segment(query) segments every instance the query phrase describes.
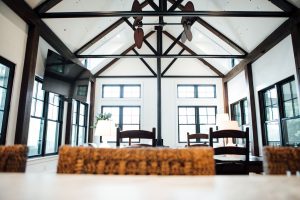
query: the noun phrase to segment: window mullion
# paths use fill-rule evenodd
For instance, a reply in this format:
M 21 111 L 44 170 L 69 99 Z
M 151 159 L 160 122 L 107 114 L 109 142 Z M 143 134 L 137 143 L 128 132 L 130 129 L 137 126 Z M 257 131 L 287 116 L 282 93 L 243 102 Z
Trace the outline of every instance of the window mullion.
M 123 108 L 125 107 L 121 106 L 119 108 L 119 126 L 122 131 L 123 129 Z
M 42 156 L 45 156 L 46 152 L 46 148 L 47 136 L 47 132 L 48 116 L 48 110 L 49 96 L 49 92 L 45 92 L 44 101 L 43 111 L 44 125 L 43 129 L 42 150 Z
M 195 111 L 195 115 L 196 129 L 196 133 L 200 133 L 200 124 L 199 109 L 201 107 L 196 106 L 198 107 L 194 107 Z M 196 142 L 200 142 L 200 139 L 198 138 L 197 137 Z
M 80 103 L 78 100 L 76 106 L 77 106 L 76 111 L 77 109 L 76 116 L 76 127 L 75 125 L 76 129 L 76 146 L 78 146 L 79 140 L 79 124 L 80 110 Z

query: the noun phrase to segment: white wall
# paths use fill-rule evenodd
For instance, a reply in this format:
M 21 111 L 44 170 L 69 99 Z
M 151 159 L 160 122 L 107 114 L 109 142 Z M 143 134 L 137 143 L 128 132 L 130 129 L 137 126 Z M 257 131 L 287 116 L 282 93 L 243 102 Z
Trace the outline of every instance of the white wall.
M 25 22 L 22 20 L 1 1 L 0 2 L 0 22 L 1 26 L 0 37 L 0 55 L 15 64 L 15 69 L 13 85 L 9 115 L 7 129 L 6 140 L 6 144 L 9 145 L 14 144 L 14 140 L 16 127 L 16 123 L 18 110 L 19 100 L 19 95 L 22 77 L 23 68 L 25 53 L 27 38 L 27 34 L 28 28 Z
M 262 146 L 261 119 L 259 107 L 259 103 L 258 92 L 259 91 L 269 86 L 274 84 L 279 81 L 296 74 L 295 60 L 294 57 L 291 36 L 288 36 L 254 63 L 253 63 L 252 67 L 253 77 L 253 83 L 254 87 L 255 101 L 257 117 L 257 122 L 259 141 L 260 146 Z M 299 93 L 298 98 L 299 100 Z

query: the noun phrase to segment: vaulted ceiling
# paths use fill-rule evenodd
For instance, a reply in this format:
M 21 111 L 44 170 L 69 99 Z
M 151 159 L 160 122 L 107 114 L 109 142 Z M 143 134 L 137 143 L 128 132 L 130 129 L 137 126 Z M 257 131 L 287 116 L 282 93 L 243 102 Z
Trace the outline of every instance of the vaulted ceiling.
M 66 45 L 71 51 L 78 55 L 93 55 L 124 54 L 135 55 L 136 52 L 140 54 L 152 54 L 151 45 L 156 50 L 156 36 L 153 25 L 143 25 L 145 35 L 149 36 L 147 39 L 150 45 L 143 44 L 141 49 L 134 49 L 133 29 L 128 25 L 133 23 L 133 18 L 129 17 L 127 22 L 120 17 L 98 17 L 58 18 L 45 18 L 42 19 L 50 28 Z M 212 55 L 239 55 L 241 56 L 250 52 L 277 28 L 289 18 L 285 17 L 218 17 L 204 16 L 198 18 L 196 22 L 192 25 L 193 38 L 191 42 L 187 41 L 183 44 L 179 42 L 169 53 L 174 54 L 181 53 L 185 55 L 191 54 Z M 196 11 L 251 11 L 284 12 L 269 0 L 192 0 Z M 72 0 L 54 1 L 50 1 L 58 3 L 45 13 L 74 12 L 130 11 L 133 1 L 129 0 L 112 0 L 108 1 L 90 0 Z M 221 58 L 188 58 L 191 59 L 196 59 L 208 66 L 212 66 L 218 72 L 222 74 L 226 74 L 232 69 L 233 65 L 238 63 L 241 59 Z M 167 25 L 163 27 L 163 51 L 167 50 L 168 48 L 181 33 L 183 29 L 181 25 Z M 116 58 L 88 58 L 88 68 L 95 74 L 112 62 Z M 25 0 L 32 8 L 38 10 L 45 0 Z M 178 16 L 164 17 L 164 22 L 169 23 L 180 23 L 182 17 Z M 140 0 L 144 7 L 142 11 L 152 11 L 155 9 L 149 3 L 150 1 L 145 1 L 144 3 Z M 158 23 L 158 17 L 144 17 L 143 23 Z M 155 59 L 151 58 L 145 58 L 144 61 L 155 71 Z M 172 60 L 172 58 L 162 58 L 163 66 L 164 70 Z M 300 7 L 300 0 L 288 0 L 295 6 Z M 168 0 L 168 9 L 177 1 Z M 181 11 L 182 6 L 178 6 L 175 11 Z M 184 0 L 180 5 L 185 5 L 188 0 Z M 159 4 L 158 0 L 152 1 L 157 5 Z

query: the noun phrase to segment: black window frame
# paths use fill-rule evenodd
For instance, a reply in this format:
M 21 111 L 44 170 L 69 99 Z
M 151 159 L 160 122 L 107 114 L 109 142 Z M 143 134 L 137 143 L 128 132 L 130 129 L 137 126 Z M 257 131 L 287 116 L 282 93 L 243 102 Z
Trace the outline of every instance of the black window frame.
M 261 122 L 262 140 L 264 146 L 269 145 L 267 133 L 265 125 L 267 121 L 267 119 L 265 109 L 266 105 L 265 104 L 265 100 L 264 96 L 265 92 L 274 88 L 276 91 L 277 98 L 278 112 L 278 122 L 280 138 L 280 146 L 289 146 L 291 145 L 287 145 L 287 134 L 285 129 L 284 128 L 283 124 L 284 120 L 292 119 L 296 119 L 300 118 L 300 114 L 297 116 L 289 117 L 285 117 L 284 106 L 284 102 L 282 90 L 282 86 L 287 83 L 289 83 L 296 80 L 294 76 L 291 76 L 289 77 L 269 86 L 263 89 L 258 92 L 259 96 L 259 101 L 261 118 Z M 294 83 L 297 84 L 297 82 Z
M 245 108 L 244 104 L 246 101 L 248 105 L 248 101 L 247 98 L 244 98 L 231 104 L 230 105 L 231 115 L 231 119 L 235 121 L 238 121 L 239 126 L 244 130 L 244 128 L 249 126 L 249 118 L 248 110 L 249 109 Z M 238 107 L 240 112 L 240 116 L 238 117 L 237 118 L 238 114 L 236 112 L 236 107 Z M 248 120 L 245 120 L 247 119 L 248 117 Z M 248 124 L 247 122 L 248 121 Z
M 130 107 L 130 108 L 134 107 L 135 108 L 139 108 L 139 122 L 138 127 L 139 125 L 139 131 L 141 128 L 141 106 L 139 105 L 102 105 L 101 108 L 101 113 L 103 113 L 103 109 L 108 107 L 111 108 L 119 108 L 119 124 L 117 124 L 117 128 L 118 127 L 121 129 L 119 130 L 123 130 L 123 124 L 124 126 L 123 119 L 123 109 L 126 108 Z M 139 143 L 140 141 L 140 139 L 136 139 L 132 140 L 132 143 Z M 108 143 L 116 143 L 116 139 L 113 141 L 108 141 Z
M 216 85 L 214 84 L 178 84 L 177 87 L 177 98 L 184 99 L 193 98 L 206 99 L 204 98 L 213 99 L 217 98 L 216 91 Z M 198 87 L 213 87 L 214 89 L 214 96 L 212 97 L 199 97 L 198 92 Z M 193 87 L 194 89 L 194 96 L 192 97 L 179 97 L 179 93 L 178 91 L 179 87 Z
M 58 120 L 49 119 L 48 117 L 49 95 L 50 92 L 44 90 L 44 97 L 43 106 L 42 117 L 30 116 L 30 118 L 36 118 L 43 119 L 44 122 L 42 142 L 41 148 L 41 154 L 35 155 L 28 155 L 29 158 L 42 157 L 56 155 L 58 154 L 59 147 L 61 146 L 62 140 L 63 117 L 64 107 L 64 97 L 61 95 L 55 94 L 58 95 L 60 97 L 59 100 L 59 105 Z M 47 135 L 48 121 L 52 121 L 58 123 L 60 123 L 58 136 L 57 151 L 52 153 L 46 153 L 46 145 Z M 43 84 L 43 79 L 37 76 L 35 77 L 35 81 L 36 81 Z M 29 134 L 28 132 L 28 136 L 29 138 Z
M 9 68 L 9 73 L 7 86 L 6 91 L 5 105 L 3 111 L 3 115 L 1 132 L 0 137 L 0 145 L 5 145 L 6 141 L 7 129 L 9 115 L 10 109 L 11 97 L 13 85 L 14 74 L 15 68 L 15 64 L 10 61 L 6 59 L 0 55 L 0 63 L 5 66 Z
M 141 97 L 141 84 L 103 84 L 102 87 L 102 98 L 123 98 L 121 99 L 126 98 L 136 98 L 140 99 Z M 104 94 L 104 88 L 106 87 L 118 87 L 120 88 L 120 92 L 118 97 L 105 97 Z M 139 97 L 124 97 L 124 87 L 139 87 Z
M 75 125 L 76 131 L 76 136 L 75 145 L 78 146 L 79 133 L 79 129 L 80 127 L 84 127 L 85 128 L 84 137 L 84 143 L 88 142 L 87 141 L 87 131 L 88 127 L 87 123 L 88 113 L 88 104 L 83 102 L 81 102 L 77 100 L 73 99 L 72 101 L 73 101 L 72 105 L 75 101 L 77 103 L 76 110 L 76 120 L 75 124 L 73 120 L 74 118 L 74 111 L 72 106 L 72 126 L 71 144 L 73 145 L 72 142 L 74 127 Z M 84 113 L 84 124 L 83 126 L 79 124 L 80 116 L 80 107 L 81 103 L 83 105 L 85 110 Z
M 196 133 L 200 133 L 200 126 L 203 125 L 210 125 L 214 127 L 216 127 L 216 122 L 217 106 L 194 106 L 190 105 L 184 106 L 186 105 L 181 105 L 177 107 L 177 114 L 178 122 L 177 120 L 178 139 L 177 137 L 178 143 L 187 143 L 187 141 L 180 141 L 180 125 L 184 125 L 185 124 L 180 124 L 179 120 L 179 109 L 182 108 L 194 108 L 195 112 L 195 127 Z M 215 124 L 202 124 L 200 121 L 199 112 L 199 108 L 214 108 L 215 110 Z M 200 139 L 196 139 L 195 141 L 191 141 L 191 143 L 199 143 L 200 141 Z M 212 142 L 217 143 L 218 141 L 218 139 L 217 139 Z M 184 134 L 186 134 L 185 132 Z M 207 134 L 209 134 L 208 132 Z

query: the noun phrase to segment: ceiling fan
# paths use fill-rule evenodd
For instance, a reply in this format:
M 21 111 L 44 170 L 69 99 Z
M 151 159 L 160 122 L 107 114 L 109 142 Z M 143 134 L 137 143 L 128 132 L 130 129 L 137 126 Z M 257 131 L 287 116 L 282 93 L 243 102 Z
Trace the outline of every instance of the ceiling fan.
M 195 17 L 182 17 L 181 23 L 183 26 L 184 30 L 181 37 L 181 41 L 184 43 L 187 40 L 191 41 L 193 37 L 191 30 L 191 27 L 192 25 L 195 21 Z M 188 1 L 184 7 L 183 10 L 183 12 L 193 12 L 195 10 L 194 7 L 193 3 L 190 1 Z
M 135 43 L 138 49 L 140 49 L 142 47 L 144 35 L 144 32 L 142 28 L 142 22 L 143 16 L 137 16 L 139 17 L 134 17 L 135 20 L 134 21 L 133 26 L 137 26 L 136 30 L 134 32 L 134 37 Z M 142 10 L 141 4 L 137 1 L 139 0 L 134 0 L 131 11 L 134 12 L 141 12 Z

